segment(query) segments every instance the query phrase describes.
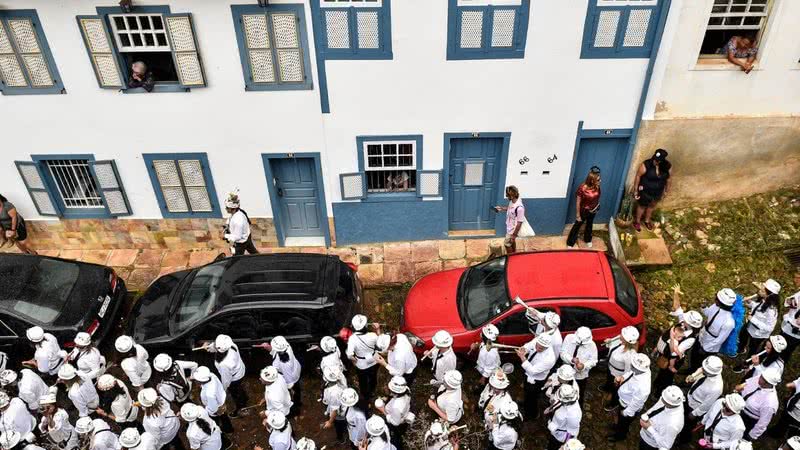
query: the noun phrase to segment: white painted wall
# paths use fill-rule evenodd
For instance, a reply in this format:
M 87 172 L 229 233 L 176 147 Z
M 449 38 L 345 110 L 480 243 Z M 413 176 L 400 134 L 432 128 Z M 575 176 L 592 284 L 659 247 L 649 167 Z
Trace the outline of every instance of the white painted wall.
M 800 114 L 800 41 L 796 32 L 800 29 L 800 0 L 773 0 L 771 13 L 759 49 L 757 69 L 746 75 L 739 68 L 722 61 L 716 65 L 698 64 L 699 50 L 703 40 L 713 0 L 673 0 L 671 15 L 666 27 L 646 105 L 644 119 L 700 118 L 717 117 L 787 116 Z
M 136 218 L 161 218 L 160 212 L 141 154 L 157 152 L 207 152 L 219 197 L 237 186 L 250 215 L 272 217 L 260 154 L 275 152 L 321 152 L 329 215 L 331 202 L 340 202 L 338 173 L 357 170 L 355 139 L 357 135 L 424 134 L 424 169 L 441 169 L 444 132 L 512 132 L 507 181 L 518 185 L 525 198 L 565 197 L 567 191 L 578 121 L 585 120 L 584 129 L 632 128 L 647 60 L 583 60 L 579 57 L 587 0 L 532 0 L 525 60 L 446 61 L 447 4 L 446 0 L 396 0 L 392 2 L 393 61 L 327 61 L 331 115 L 321 115 L 316 67 L 312 68 L 314 91 L 246 92 L 229 4 L 256 3 L 213 0 L 135 0 L 135 4 L 169 4 L 173 12 L 192 12 L 209 87 L 188 93 L 127 95 L 98 88 L 75 18 L 78 14 L 95 14 L 95 6 L 114 6 L 117 1 L 0 0 L 0 9 L 36 8 L 68 93 L 64 95 L 0 96 L 0 119 L 5 135 L 4 162 L 0 167 L 1 191 L 14 201 L 27 218 L 38 218 L 12 161 L 30 159 L 30 154 L 94 153 L 97 159 L 116 159 Z M 532 174 L 522 178 L 517 160 L 526 155 L 532 160 L 523 168 Z M 310 47 L 313 51 L 310 9 L 304 0 Z M 548 165 L 547 156 L 558 155 L 558 161 Z

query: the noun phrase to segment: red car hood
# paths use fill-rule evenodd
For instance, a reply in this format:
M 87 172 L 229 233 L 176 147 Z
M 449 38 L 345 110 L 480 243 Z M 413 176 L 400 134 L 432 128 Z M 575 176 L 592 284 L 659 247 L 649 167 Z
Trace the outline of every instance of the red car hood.
M 451 334 L 466 330 L 459 316 L 457 305 L 457 291 L 459 279 L 466 269 L 454 269 L 428 275 L 419 280 L 408 293 L 404 307 L 404 330 L 424 339 L 429 337 L 440 329 L 448 330 Z

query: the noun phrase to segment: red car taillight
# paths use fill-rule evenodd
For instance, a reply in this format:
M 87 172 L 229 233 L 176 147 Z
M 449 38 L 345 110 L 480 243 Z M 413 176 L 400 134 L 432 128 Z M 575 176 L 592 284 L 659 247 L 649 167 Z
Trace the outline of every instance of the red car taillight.
M 95 319 L 87 329 L 86 332 L 92 335 L 96 332 L 100 325 L 100 324 L 99 320 Z
M 109 279 L 111 290 L 112 293 L 116 291 L 117 286 L 118 282 L 118 277 L 114 271 L 112 269 Z

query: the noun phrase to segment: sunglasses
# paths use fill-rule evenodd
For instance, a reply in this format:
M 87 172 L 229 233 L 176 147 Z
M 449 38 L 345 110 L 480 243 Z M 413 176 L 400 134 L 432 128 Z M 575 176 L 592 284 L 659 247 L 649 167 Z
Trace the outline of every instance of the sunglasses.
M 599 174 L 601 173 L 600 168 L 596 166 L 592 166 L 590 169 L 590 173 L 595 174 Z

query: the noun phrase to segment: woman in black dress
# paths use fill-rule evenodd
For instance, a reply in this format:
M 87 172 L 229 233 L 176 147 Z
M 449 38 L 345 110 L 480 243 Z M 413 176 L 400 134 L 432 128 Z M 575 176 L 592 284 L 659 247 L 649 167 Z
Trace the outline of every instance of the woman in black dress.
M 644 215 L 644 225 L 650 230 L 654 228 L 651 218 L 652 214 L 658 203 L 669 190 L 671 163 L 666 159 L 668 152 L 663 149 L 658 149 L 651 158 L 643 162 L 637 172 L 633 185 L 635 189 L 634 196 L 637 202 L 635 218 L 633 225 L 636 231 L 641 231 L 641 220 Z

